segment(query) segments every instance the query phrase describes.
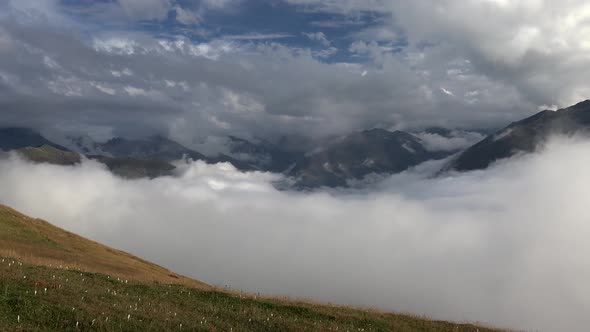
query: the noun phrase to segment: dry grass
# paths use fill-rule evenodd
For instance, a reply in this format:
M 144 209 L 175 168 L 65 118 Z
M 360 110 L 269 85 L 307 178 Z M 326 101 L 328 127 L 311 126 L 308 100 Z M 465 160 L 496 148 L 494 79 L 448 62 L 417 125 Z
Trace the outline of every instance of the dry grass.
M 120 278 L 167 283 L 181 284 L 193 287 L 210 287 L 203 283 L 177 274 L 162 267 L 119 250 L 114 249 L 84 238 L 56 227 L 43 220 L 28 217 L 6 206 L 0 205 L 0 255 L 6 257 L 13 257 L 28 263 L 51 267 L 62 267 L 73 268 L 83 271 L 110 274 Z
M 481 325 L 436 321 L 410 315 L 387 313 L 376 310 L 320 304 L 312 301 L 267 297 L 211 287 L 201 282 L 178 275 L 164 268 L 124 252 L 103 245 L 58 228 L 42 220 L 28 217 L 8 207 L 0 205 L 0 310 L 0 330 L 21 331 L 61 331 L 65 330 L 140 331 L 184 330 L 193 331 L 343 331 L 499 331 Z
M 215 290 L 195 289 L 187 286 L 119 280 L 104 274 L 82 273 L 78 271 L 35 266 L 0 258 L 0 330 L 13 331 L 239 331 L 389 331 L 410 332 L 419 331 L 462 332 L 486 332 L 499 331 L 472 324 L 464 324 L 430 320 L 414 316 L 308 303 L 297 303 L 276 299 L 253 298 Z

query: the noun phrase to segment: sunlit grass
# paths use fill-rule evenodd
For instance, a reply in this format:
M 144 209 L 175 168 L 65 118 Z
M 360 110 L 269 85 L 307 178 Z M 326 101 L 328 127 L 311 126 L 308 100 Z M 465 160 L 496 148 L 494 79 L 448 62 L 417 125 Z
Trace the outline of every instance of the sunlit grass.
M 432 321 L 412 316 L 383 313 L 376 311 L 289 301 L 278 299 L 256 299 L 250 295 L 213 290 L 197 289 L 185 286 L 131 281 L 107 275 L 30 265 L 10 258 L 2 258 L 0 262 L 0 325 L 2 330 L 15 331 L 76 331 L 81 330 L 104 331 L 483 331 L 493 330 L 471 325 Z
M 181 276 L 152 263 L 62 230 L 42 220 L 31 218 L 0 204 L 0 331 L 301 331 L 492 331 L 475 325 L 433 321 L 409 315 L 400 315 L 340 306 L 323 305 L 307 301 L 297 301 L 281 298 L 264 298 L 234 291 L 215 289 L 198 281 Z

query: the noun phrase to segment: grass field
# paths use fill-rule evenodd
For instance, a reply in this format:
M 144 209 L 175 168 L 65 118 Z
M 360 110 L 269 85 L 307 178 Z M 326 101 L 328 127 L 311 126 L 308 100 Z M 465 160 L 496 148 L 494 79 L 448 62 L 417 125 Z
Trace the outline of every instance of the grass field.
M 5 258 L 0 261 L 0 327 L 6 331 L 236 331 L 493 331 L 479 326 L 431 321 L 415 317 L 341 307 L 292 302 L 279 299 L 257 299 L 251 296 L 214 290 L 195 289 L 187 286 L 131 281 L 100 274 L 36 266 L 21 263 L 15 260 Z
M 338 306 L 334 306 L 277 298 L 267 298 L 215 289 L 203 283 L 173 273 L 156 265 L 57 228 L 42 220 L 30 218 L 4 206 L 0 206 L 0 331 L 450 331 L 498 331 L 475 325 L 433 321 L 424 318 Z
M 5 206 L 0 205 L 0 255 L 6 257 L 13 257 L 29 263 L 51 267 L 64 267 L 75 268 L 83 271 L 108 273 L 121 278 L 168 283 L 176 283 L 196 287 L 209 287 L 203 283 L 174 273 L 162 267 L 121 251 L 103 245 L 58 228 L 42 220 L 31 218 Z

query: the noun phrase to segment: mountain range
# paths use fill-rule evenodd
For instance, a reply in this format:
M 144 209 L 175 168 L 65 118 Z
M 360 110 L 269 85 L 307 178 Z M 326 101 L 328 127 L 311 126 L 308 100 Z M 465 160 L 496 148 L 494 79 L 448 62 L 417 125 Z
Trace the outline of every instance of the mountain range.
M 154 177 L 173 175 L 175 167 L 171 162 L 181 159 L 201 160 L 207 163 L 228 162 L 241 171 L 257 171 L 281 173 L 288 179 L 288 188 L 309 189 L 321 187 L 346 187 L 351 180 L 359 180 L 370 174 L 392 174 L 402 172 L 428 160 L 439 160 L 452 156 L 438 174 L 453 171 L 462 172 L 486 168 L 497 160 L 508 158 L 516 154 L 532 152 L 552 135 L 570 135 L 590 131 L 590 99 L 573 106 L 555 111 L 545 110 L 490 134 L 482 140 L 463 150 L 434 150 L 417 134 L 401 131 L 393 131 L 377 128 L 355 132 L 340 137 L 319 141 L 313 151 L 301 151 L 285 144 L 276 144 L 263 140 L 250 140 L 228 135 L 225 153 L 209 156 L 184 146 L 164 136 L 154 136 L 138 139 L 116 137 L 104 142 L 96 142 L 88 137 L 66 137 L 65 143 L 56 144 L 30 128 L 0 128 L 0 150 L 15 151 L 30 161 L 67 165 L 80 163 L 82 156 L 103 163 L 115 174 L 128 178 Z M 451 136 L 452 131 L 444 128 L 428 128 L 422 132 L 443 138 Z

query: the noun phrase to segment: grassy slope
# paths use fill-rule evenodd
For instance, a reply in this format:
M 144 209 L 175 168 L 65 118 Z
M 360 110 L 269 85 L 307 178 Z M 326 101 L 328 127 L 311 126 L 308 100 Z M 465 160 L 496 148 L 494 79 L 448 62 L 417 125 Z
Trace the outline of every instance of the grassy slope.
M 173 174 L 174 166 L 167 162 L 158 160 L 140 159 L 136 158 L 122 157 L 88 156 L 89 158 L 94 159 L 106 165 L 112 173 L 121 177 L 131 179 L 146 178 L 154 178 L 162 176 L 168 176 Z
M 342 307 L 290 301 L 282 299 L 261 299 L 248 295 L 219 291 L 193 280 L 172 273 L 158 266 L 59 229 L 43 221 L 27 217 L 9 208 L 0 205 L 0 258 L 0 299 L 0 331 L 66 331 L 70 330 L 117 331 L 328 331 L 493 331 L 474 325 L 432 321 L 416 317 Z
M 181 276 L 159 266 L 118 250 L 113 249 L 56 227 L 42 220 L 28 217 L 8 207 L 0 205 L 0 255 L 7 257 L 14 257 L 29 263 L 48 266 L 76 268 L 83 271 L 107 273 L 123 278 L 170 283 L 178 283 L 196 287 L 207 287 L 206 285 L 197 281 Z
M 123 157 L 111 157 L 95 155 L 97 156 L 86 156 L 106 165 L 109 170 L 114 174 L 124 178 L 134 179 L 147 177 L 152 178 L 170 175 L 176 167 L 165 161 Z M 79 164 L 82 159 L 81 155 L 77 153 L 58 149 L 48 145 L 44 145 L 39 147 L 27 147 L 15 150 L 19 154 L 25 159 L 37 163 L 48 163 L 58 165 L 72 165 Z
M 44 145 L 39 147 L 27 147 L 16 150 L 20 155 L 29 160 L 38 163 L 50 163 L 60 165 L 72 165 L 80 163 L 81 159 L 80 155 L 74 152 L 63 151 L 48 145 Z

